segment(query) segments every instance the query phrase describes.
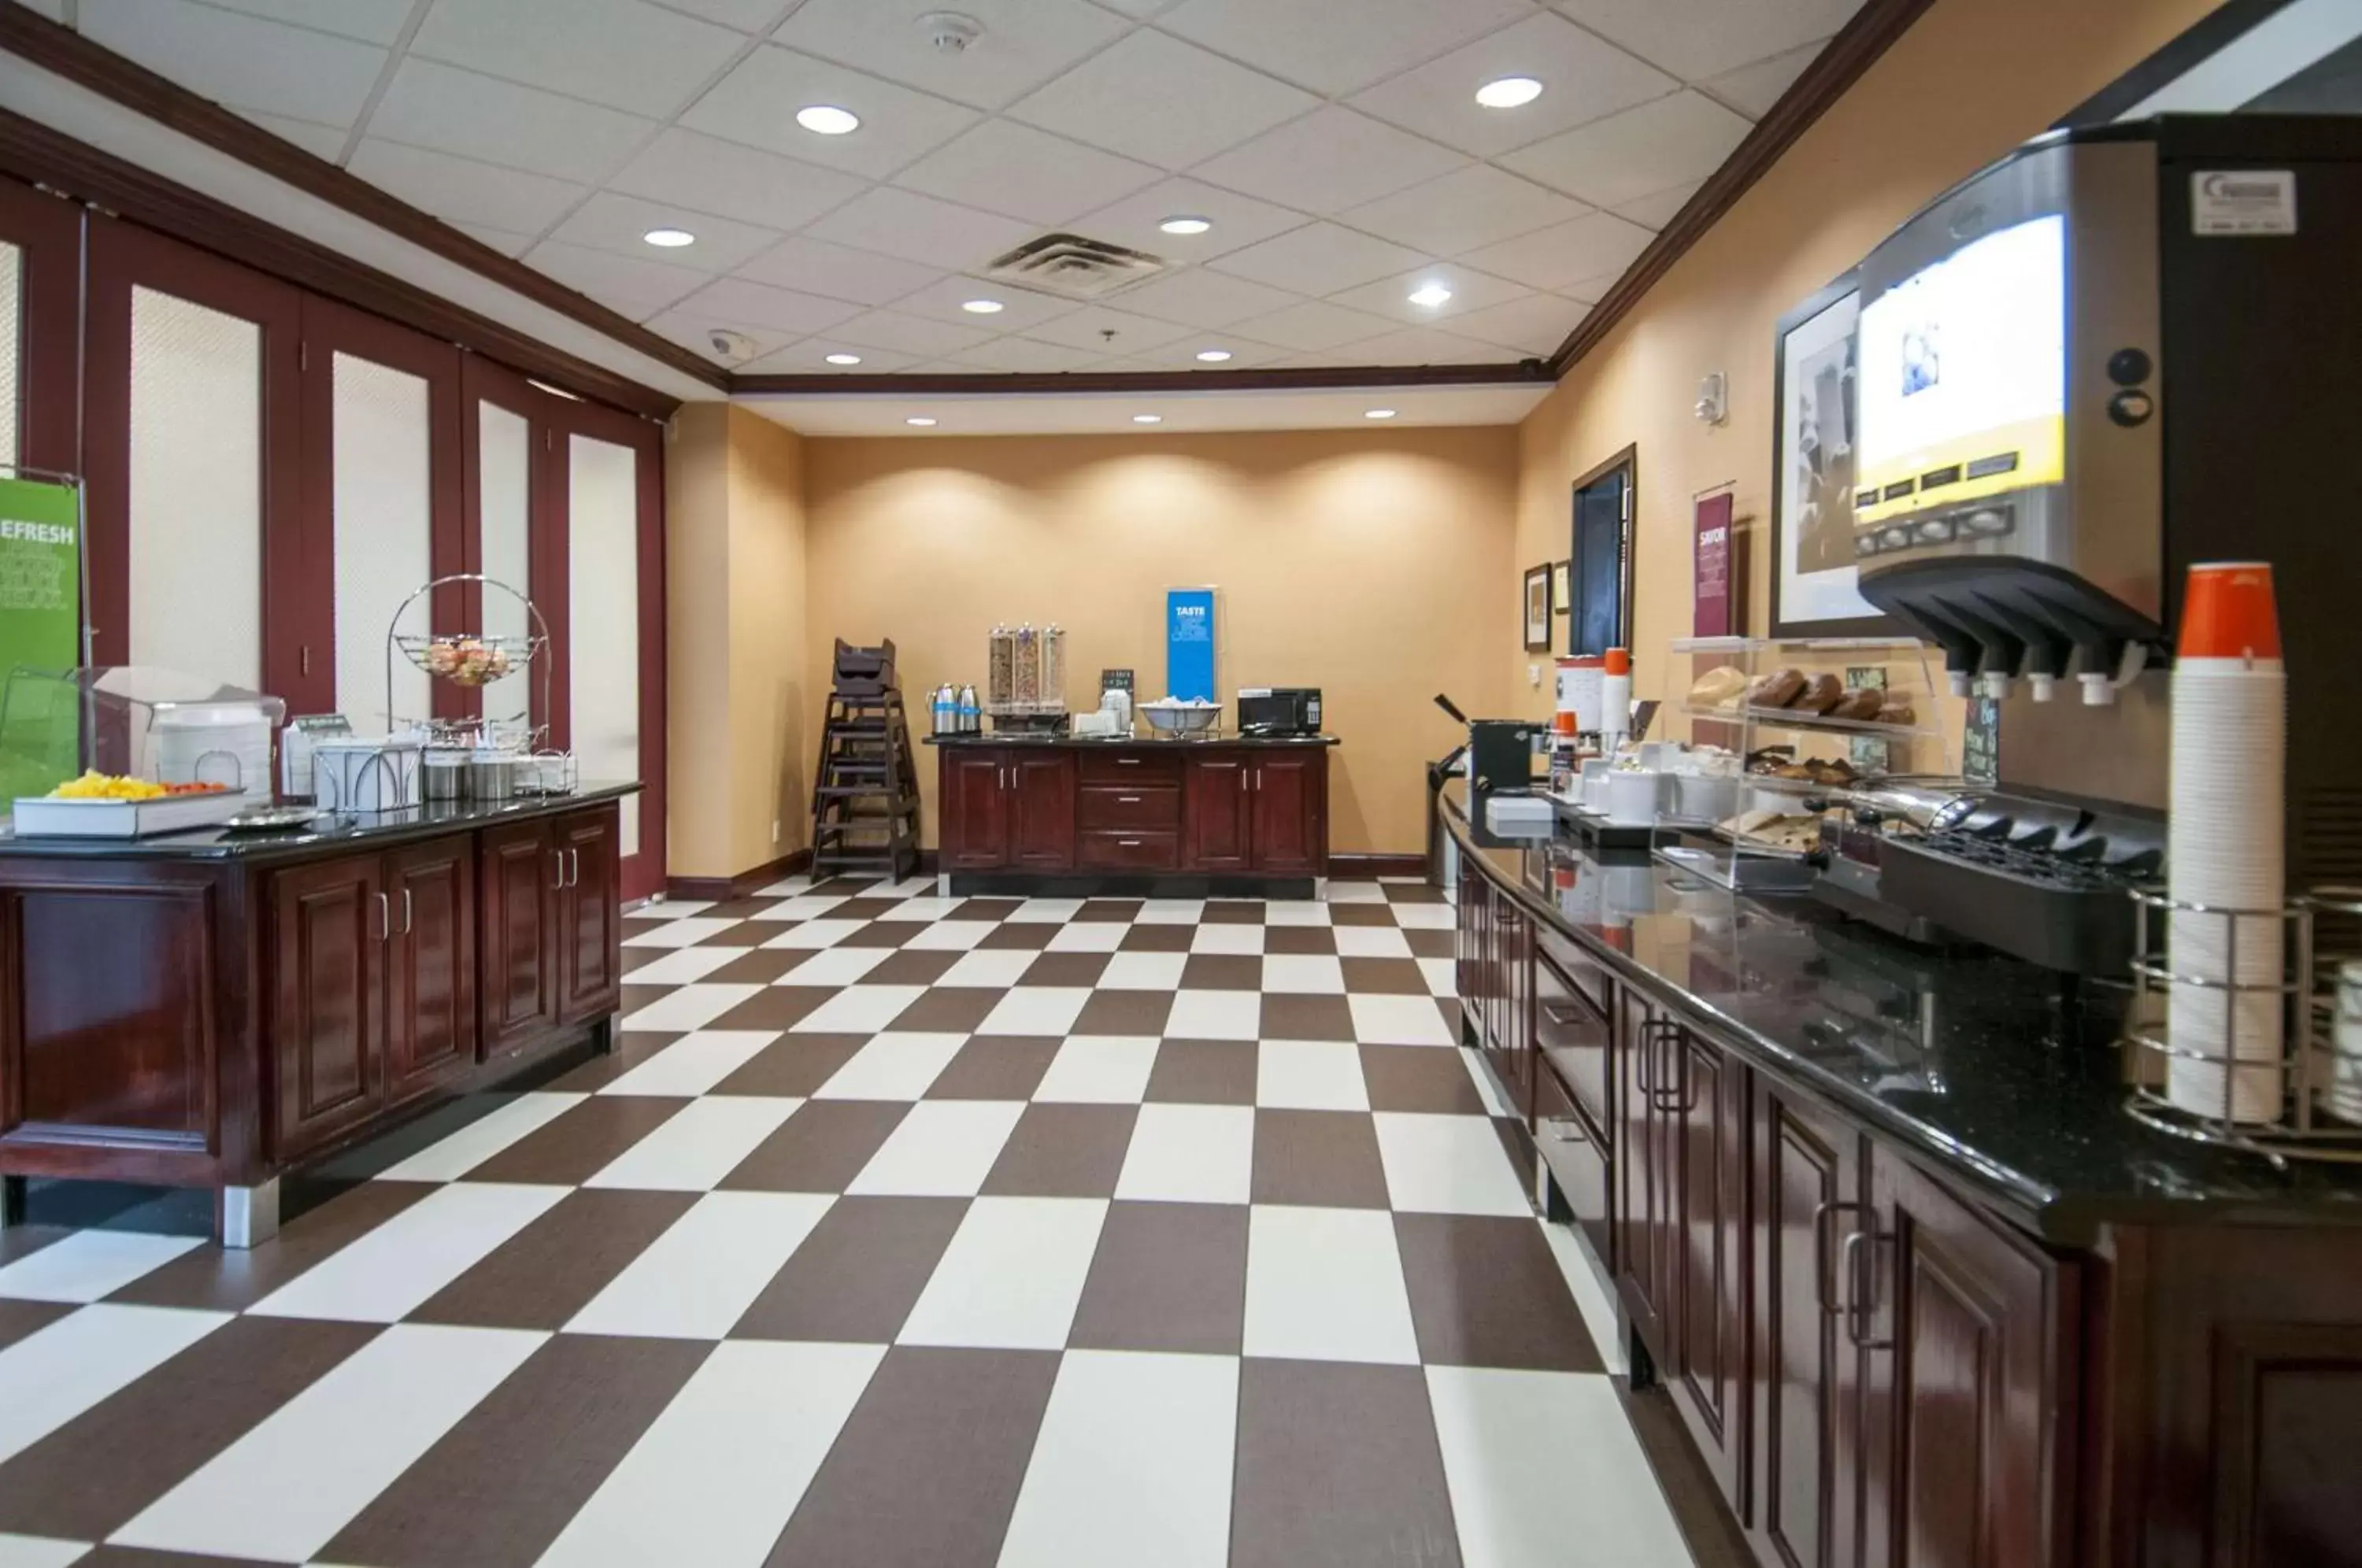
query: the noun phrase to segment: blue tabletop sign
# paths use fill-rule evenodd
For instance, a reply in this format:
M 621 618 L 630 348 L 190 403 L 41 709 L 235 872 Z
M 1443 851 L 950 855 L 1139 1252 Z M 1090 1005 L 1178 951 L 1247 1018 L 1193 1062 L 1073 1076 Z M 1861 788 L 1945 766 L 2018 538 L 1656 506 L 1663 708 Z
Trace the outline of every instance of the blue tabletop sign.
M 1215 700 L 1215 591 L 1210 589 L 1173 589 L 1167 591 L 1167 695 L 1179 700 Z

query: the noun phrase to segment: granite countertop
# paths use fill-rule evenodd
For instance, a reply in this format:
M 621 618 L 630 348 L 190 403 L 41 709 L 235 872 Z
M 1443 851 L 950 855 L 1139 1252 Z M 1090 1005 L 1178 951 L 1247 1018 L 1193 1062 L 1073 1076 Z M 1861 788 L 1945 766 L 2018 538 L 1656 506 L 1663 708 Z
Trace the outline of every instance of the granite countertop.
M 1280 747 L 1325 747 L 1341 745 L 1340 738 L 1331 734 L 1285 736 L 1244 736 L 1231 734 L 1173 736 L 1137 734 L 1126 736 L 1076 736 L 1063 734 L 1033 734 L 1011 733 L 983 733 L 922 736 L 922 744 L 950 746 L 1008 746 L 1052 749 L 1190 748 L 1211 746 Z
M 348 846 L 378 846 L 508 822 L 561 813 L 639 792 L 639 782 L 586 781 L 570 794 L 494 802 L 437 801 L 405 810 L 375 812 L 322 813 L 310 826 L 292 832 L 229 834 L 215 826 L 134 839 L 27 837 L 0 833 L 0 856 L 94 859 L 260 860 L 307 856 Z
M 1981 948 L 1945 953 L 1912 946 L 1806 897 L 1738 896 L 1638 853 L 1595 858 L 1571 840 L 1503 841 L 1467 822 L 1462 778 L 1447 782 L 1440 810 L 1461 851 L 1543 922 L 1690 1023 L 1843 1109 L 2049 1242 L 2086 1247 L 2106 1223 L 2362 1222 L 2362 1167 L 2293 1160 L 2283 1172 L 2260 1156 L 2205 1145 L 2147 1129 L 2126 1115 L 2117 1035 L 2124 989 L 2072 981 Z

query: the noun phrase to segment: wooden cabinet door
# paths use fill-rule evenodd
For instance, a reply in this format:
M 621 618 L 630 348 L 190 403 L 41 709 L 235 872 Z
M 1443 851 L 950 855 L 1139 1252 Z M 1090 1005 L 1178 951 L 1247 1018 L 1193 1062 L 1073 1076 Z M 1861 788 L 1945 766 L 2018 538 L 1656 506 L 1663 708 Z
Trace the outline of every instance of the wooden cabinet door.
M 1672 1164 L 1666 1239 L 1673 1365 L 1666 1380 L 1677 1408 L 1742 1527 L 1749 1518 L 1746 1413 L 1748 1203 L 1746 1070 L 1714 1043 L 1686 1030 L 1661 1029 L 1661 1059 L 1672 1068 L 1661 1130 Z
M 377 856 L 366 856 L 300 866 L 272 877 L 271 909 L 273 962 L 271 1048 L 275 1058 L 276 1100 L 272 1154 L 284 1161 L 316 1146 L 371 1115 L 383 1101 L 385 1067 L 382 1038 L 384 948 L 391 918 Z
M 1187 759 L 1184 796 L 1184 865 L 1187 869 L 1211 874 L 1247 872 L 1253 862 L 1252 772 L 1246 752 L 1230 751 L 1191 756 Z M 1470 873 L 1463 882 L 1473 881 L 1481 888 L 1483 880 Z
M 480 833 L 479 866 L 481 1049 L 486 1057 L 524 1045 L 557 1025 L 559 1009 L 557 954 L 557 885 L 561 878 L 548 820 L 536 820 L 489 828 Z
M 1325 873 L 1325 752 L 1309 750 L 1249 753 L 1252 860 L 1254 870 L 1274 875 L 1315 876 Z
M 2060 1509 L 2069 1488 L 2076 1372 L 2067 1325 L 2076 1280 L 2073 1271 L 2014 1239 L 1889 1152 L 1872 1144 L 1870 1160 L 1875 1231 L 1861 1224 L 1865 1240 L 1838 1249 L 1838 1271 L 1856 1264 L 1853 1335 L 1866 1345 L 1864 1561 L 1874 1568 L 2036 1568 L 2072 1562 Z
M 1659 1014 L 1635 993 L 1625 991 L 1618 1006 L 1619 1076 L 1628 1087 L 1620 1098 L 1616 1132 L 1619 1168 L 1618 1288 L 1633 1327 L 1657 1362 L 1659 1375 L 1670 1378 L 1677 1374 L 1671 1327 L 1675 1320 L 1671 1221 L 1678 1165 L 1677 1154 L 1669 1148 L 1664 1105 L 1678 1071 L 1663 1044 L 1667 1032 Z
M 1529 918 L 1514 900 L 1496 892 L 1493 922 L 1494 971 L 1491 984 L 1492 1032 L 1488 1049 L 1496 1074 L 1519 1120 L 1530 1127 L 1535 1100 L 1534 1072 L 1536 1055 L 1530 1013 L 1532 996 L 1532 934 Z
M 945 747 L 941 759 L 942 799 L 939 807 L 939 862 L 945 870 L 990 870 L 1008 864 L 1010 758 L 1006 751 Z
M 1061 751 L 1030 754 L 1020 750 L 1011 755 L 1012 783 L 1008 839 L 1009 863 L 1013 867 L 1043 871 L 1068 870 L 1074 866 L 1077 812 L 1076 760 L 1072 753 Z
M 553 825 L 553 846 L 562 860 L 562 886 L 557 891 L 558 1012 L 560 1023 L 579 1022 L 616 1010 L 621 1001 L 620 949 L 621 896 L 619 818 L 615 807 L 608 806 L 559 818 Z
M 1853 1129 L 1770 1080 L 1758 1077 L 1753 1087 L 1753 1226 L 1752 1489 L 1755 1503 L 1749 1534 L 1761 1561 L 1804 1568 L 1855 1568 L 1860 1560 L 1860 1427 L 1859 1418 L 1863 1354 L 1849 1344 L 1838 1314 L 1845 1297 L 1835 1273 L 1841 1237 L 1867 1216 L 1862 1141 Z
M 385 856 L 382 874 L 393 933 L 386 947 L 384 1017 L 387 1101 L 398 1103 L 474 1065 L 477 1055 L 474 846 L 469 836 L 458 835 L 393 850 Z

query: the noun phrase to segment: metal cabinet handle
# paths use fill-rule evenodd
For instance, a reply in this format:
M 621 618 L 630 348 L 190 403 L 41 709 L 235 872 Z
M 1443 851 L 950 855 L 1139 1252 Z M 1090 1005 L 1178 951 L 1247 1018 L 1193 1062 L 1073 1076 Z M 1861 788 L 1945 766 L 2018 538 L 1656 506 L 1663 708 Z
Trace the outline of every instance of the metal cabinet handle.
M 563 849 L 553 849 L 552 854 L 554 871 L 553 890 L 562 890 L 566 888 L 565 870 L 565 853 Z
M 1118 797 L 1119 803 L 1140 803 L 1142 798 L 1135 795 L 1124 795 Z
M 1816 1302 L 1828 1316 L 1837 1316 L 1845 1309 L 1845 1303 L 1838 1298 L 1829 1283 L 1831 1257 L 1829 1221 L 1844 1212 L 1868 1213 L 1866 1205 L 1849 1200 L 1831 1200 L 1818 1203 L 1814 1209 L 1812 1221 L 1815 1294 Z
M 392 933 L 390 913 L 390 900 L 385 892 L 380 891 L 375 894 L 380 920 L 377 939 L 381 944 L 389 940 Z
M 1142 841 L 1134 839 L 1119 840 L 1119 845 L 1122 847 L 1137 847 L 1141 845 Z
M 579 887 L 579 846 L 568 849 L 569 873 L 568 888 Z
M 1138 757 L 1120 756 L 1114 759 L 1120 766 L 1137 766 L 1141 763 Z
M 1571 1143 L 1589 1143 L 1588 1136 L 1573 1117 L 1544 1119 L 1554 1141 Z
M 414 924 L 413 898 L 412 890 L 405 886 L 402 892 L 403 916 L 401 933 L 406 936 L 412 933 Z
M 1871 1231 L 1859 1230 L 1849 1232 L 1841 1247 L 1840 1266 L 1846 1277 L 1846 1295 L 1843 1316 L 1847 1338 L 1858 1350 L 1875 1351 L 1892 1348 L 1893 1339 L 1866 1337 L 1861 1325 L 1874 1319 L 1876 1303 L 1874 1263 L 1868 1280 L 1871 1286 L 1867 1303 L 1859 1299 L 1864 1273 L 1858 1265 L 1859 1245 L 1866 1241 L 1875 1244 L 1885 1239 Z

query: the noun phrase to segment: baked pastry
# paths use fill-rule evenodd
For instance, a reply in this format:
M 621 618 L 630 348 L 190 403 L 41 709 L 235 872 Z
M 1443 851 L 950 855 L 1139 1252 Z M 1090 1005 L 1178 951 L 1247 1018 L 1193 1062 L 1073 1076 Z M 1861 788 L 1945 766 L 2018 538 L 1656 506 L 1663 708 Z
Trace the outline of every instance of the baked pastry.
M 1786 706 L 1818 714 L 1826 714 L 1835 708 L 1843 695 L 1844 688 L 1837 676 L 1824 673 L 1812 677 L 1799 693 Z
M 1877 719 L 1885 703 L 1885 693 L 1878 689 L 1865 688 L 1852 688 L 1845 690 L 1838 703 L 1829 710 L 1829 717 L 1856 721 L 1869 721 Z
M 1747 700 L 1749 706 L 1760 708 L 1784 708 L 1790 705 L 1805 691 L 1808 681 L 1802 672 L 1793 668 L 1782 668 L 1758 678 L 1748 689 Z
M 1744 672 L 1732 666 L 1722 666 L 1707 671 L 1694 681 L 1688 694 L 1688 702 L 1692 707 L 1722 708 L 1733 706 L 1749 683 Z
M 1910 724 L 1916 722 L 1915 711 L 1908 696 L 1885 696 L 1875 717 L 1881 723 L 1893 724 Z

